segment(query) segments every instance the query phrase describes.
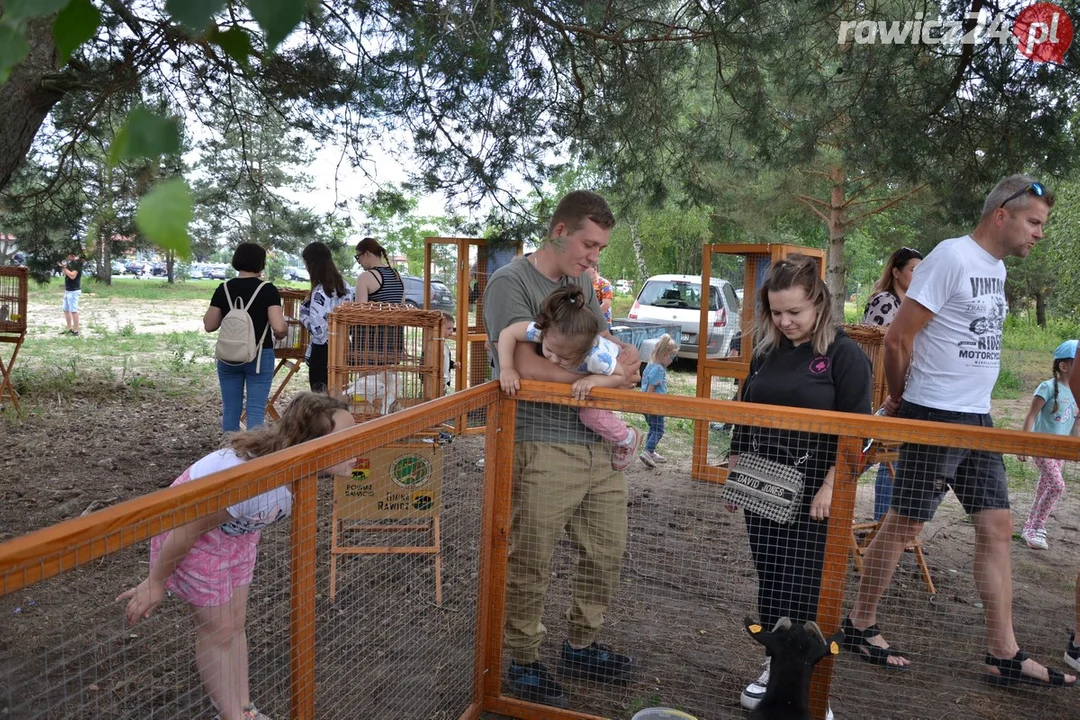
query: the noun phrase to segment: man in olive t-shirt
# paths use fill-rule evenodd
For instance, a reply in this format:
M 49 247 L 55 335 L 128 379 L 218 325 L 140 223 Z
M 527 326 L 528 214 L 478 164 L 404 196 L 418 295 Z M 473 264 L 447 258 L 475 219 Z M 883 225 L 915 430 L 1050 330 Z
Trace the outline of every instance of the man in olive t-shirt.
M 566 406 L 520 402 L 517 415 L 505 637 L 511 660 L 509 679 L 516 695 L 529 701 L 567 707 L 567 696 L 538 658 L 545 631 L 542 619 L 554 547 L 565 528 L 581 556 L 568 619 L 569 638 L 564 642 L 558 671 L 565 676 L 603 682 L 626 681 L 632 670 L 634 660 L 594 641 L 617 583 L 626 540 L 626 484 L 623 472 L 611 469 L 611 446 L 580 424 L 577 409 Z M 536 252 L 494 272 L 484 294 L 484 324 L 490 343 L 496 343 L 501 330 L 514 323 L 533 320 L 545 298 L 560 285 L 575 284 L 581 288 L 589 306 L 606 328 L 588 271 L 608 243 L 615 219 L 603 197 L 589 191 L 574 191 L 561 200 L 553 215 L 547 237 Z M 533 343 L 520 343 L 515 353 L 515 366 L 523 378 L 568 383 L 580 378 L 548 361 Z M 638 379 L 639 358 L 635 347 L 620 344 L 619 362 L 627 372 L 630 388 Z M 497 355 L 494 374 L 500 374 Z

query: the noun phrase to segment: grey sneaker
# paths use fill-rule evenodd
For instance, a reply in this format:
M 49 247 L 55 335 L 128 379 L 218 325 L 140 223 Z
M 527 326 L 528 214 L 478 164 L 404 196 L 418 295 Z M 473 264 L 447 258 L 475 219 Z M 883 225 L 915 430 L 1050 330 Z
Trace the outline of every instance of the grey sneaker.
M 647 467 L 651 468 L 655 468 L 656 464 L 655 460 L 652 458 L 652 454 L 648 450 L 644 450 L 640 453 L 639 458 Z

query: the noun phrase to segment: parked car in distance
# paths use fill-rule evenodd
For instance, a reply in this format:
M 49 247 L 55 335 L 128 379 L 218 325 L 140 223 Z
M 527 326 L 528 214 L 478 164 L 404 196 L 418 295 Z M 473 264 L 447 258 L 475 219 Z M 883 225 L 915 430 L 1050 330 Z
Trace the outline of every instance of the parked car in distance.
M 128 273 L 141 277 L 150 273 L 150 267 L 148 262 L 137 260 L 130 260 L 125 263 L 125 268 Z
M 419 277 L 402 275 L 402 279 L 405 289 L 403 303 L 408 306 L 422 308 L 424 304 L 424 280 Z M 454 298 L 448 287 L 443 282 L 436 280 L 431 280 L 431 302 L 430 309 L 450 312 L 454 311 Z
M 111 275 L 120 275 L 124 274 L 125 270 L 124 264 L 118 261 L 113 261 L 110 265 Z
M 208 266 L 208 271 L 205 276 L 212 279 L 224 280 L 227 279 L 227 266 L 223 264 L 216 264 Z
M 631 284 L 629 280 L 621 279 L 615 281 L 614 287 L 615 291 L 624 294 L 631 294 L 633 289 Z
M 283 278 L 286 280 L 293 281 L 310 282 L 310 276 L 306 267 L 298 266 L 286 266 L 283 271 Z
M 637 319 L 663 323 L 675 322 L 681 326 L 679 358 L 695 359 L 699 357 L 699 336 L 702 293 L 700 276 L 684 275 L 658 275 L 649 278 L 639 293 L 628 315 L 629 319 Z M 740 331 L 740 302 L 731 283 L 719 278 L 711 278 L 708 298 L 708 336 L 706 342 L 706 358 L 727 357 L 732 338 Z

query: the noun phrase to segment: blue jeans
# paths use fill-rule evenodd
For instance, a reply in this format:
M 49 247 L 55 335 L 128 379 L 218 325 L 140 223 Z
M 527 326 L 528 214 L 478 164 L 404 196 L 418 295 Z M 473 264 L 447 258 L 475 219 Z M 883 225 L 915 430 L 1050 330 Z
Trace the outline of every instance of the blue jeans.
M 218 360 L 217 369 L 222 397 L 222 428 L 224 432 L 239 431 L 242 412 L 245 408 L 245 384 L 247 389 L 246 396 L 246 425 L 248 429 L 263 425 L 266 405 L 270 392 L 275 365 L 275 356 L 272 348 L 264 348 L 262 351 L 260 372 L 255 372 L 258 359 L 242 365 L 231 365 Z
M 891 504 L 892 492 L 893 488 L 892 477 L 887 463 L 879 463 L 875 482 L 874 507 L 873 513 L 875 521 L 880 521 L 886 514 Z
M 644 447 L 646 451 L 653 452 L 665 433 L 664 424 L 665 426 L 665 416 L 644 414 L 649 430 Z

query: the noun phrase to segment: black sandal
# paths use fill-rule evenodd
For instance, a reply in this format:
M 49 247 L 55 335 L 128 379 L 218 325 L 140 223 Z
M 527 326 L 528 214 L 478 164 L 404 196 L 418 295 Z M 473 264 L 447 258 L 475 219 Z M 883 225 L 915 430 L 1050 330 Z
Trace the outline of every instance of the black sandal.
M 1022 663 L 1030 657 L 1026 652 L 1019 651 L 1013 658 L 1006 659 L 998 658 L 989 653 L 986 654 L 984 662 L 988 666 L 997 668 L 1001 674 L 985 673 L 984 680 L 989 684 L 999 686 L 1009 686 L 1019 684 L 1026 684 L 1045 687 L 1071 687 L 1076 681 L 1066 683 L 1064 674 L 1047 667 L 1049 680 L 1045 680 L 1022 674 Z
M 868 642 L 869 638 L 882 634 L 876 624 L 862 630 L 855 629 L 849 617 L 844 619 L 841 628 L 844 635 L 843 645 L 845 649 L 857 654 L 860 659 L 871 664 L 881 666 L 893 671 L 908 671 L 908 665 L 889 664 L 888 660 L 890 656 L 903 657 L 902 652 L 894 648 L 882 648 Z

